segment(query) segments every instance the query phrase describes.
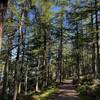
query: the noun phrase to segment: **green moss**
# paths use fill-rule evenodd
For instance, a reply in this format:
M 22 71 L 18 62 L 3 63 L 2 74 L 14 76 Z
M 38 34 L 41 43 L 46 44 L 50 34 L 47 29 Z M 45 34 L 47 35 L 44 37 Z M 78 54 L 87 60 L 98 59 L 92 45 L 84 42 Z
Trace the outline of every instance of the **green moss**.
M 58 92 L 58 88 L 54 87 L 52 87 L 42 93 L 35 95 L 33 95 L 33 98 L 36 100 L 48 100 L 57 90 Z

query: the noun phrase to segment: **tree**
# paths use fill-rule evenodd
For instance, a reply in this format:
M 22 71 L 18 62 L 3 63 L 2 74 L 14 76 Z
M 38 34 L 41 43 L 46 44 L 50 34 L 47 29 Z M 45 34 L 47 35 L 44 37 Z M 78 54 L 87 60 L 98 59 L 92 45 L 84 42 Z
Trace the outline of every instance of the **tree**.
M 0 48 L 1 50 L 2 38 L 3 26 L 3 20 L 5 11 L 6 11 L 8 0 L 1 0 L 0 3 Z

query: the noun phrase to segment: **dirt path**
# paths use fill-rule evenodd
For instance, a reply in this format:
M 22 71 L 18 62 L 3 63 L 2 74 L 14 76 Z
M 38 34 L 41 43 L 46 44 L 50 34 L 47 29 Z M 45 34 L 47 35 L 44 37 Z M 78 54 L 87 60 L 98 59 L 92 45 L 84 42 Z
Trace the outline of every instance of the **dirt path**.
M 52 96 L 49 100 L 80 100 L 78 96 L 77 95 L 77 91 L 76 93 L 74 85 L 72 85 L 72 80 L 66 80 L 63 84 L 59 86 L 59 91 Z

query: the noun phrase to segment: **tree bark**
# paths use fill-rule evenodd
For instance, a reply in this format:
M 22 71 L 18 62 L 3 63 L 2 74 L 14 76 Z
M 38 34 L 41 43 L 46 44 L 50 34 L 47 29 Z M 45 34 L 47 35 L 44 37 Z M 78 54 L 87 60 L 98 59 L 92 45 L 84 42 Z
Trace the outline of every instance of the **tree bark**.
M 95 44 L 93 42 L 92 47 L 92 71 L 94 75 L 95 78 L 96 76 L 95 63 L 95 57 L 96 59 L 95 54 Z M 91 32 L 92 30 L 93 32 L 93 14 L 92 13 L 93 13 L 91 9 Z M 92 32 L 92 40 L 94 41 L 94 34 Z M 92 8 L 92 3 L 91 6 Z
M 0 3 L 0 49 L 1 51 L 2 41 L 3 29 L 3 20 L 4 18 L 3 17 L 5 12 L 7 8 L 7 6 L 8 0 L 1 0 Z
M 79 80 L 80 78 L 79 74 L 80 75 L 79 60 L 79 36 L 78 27 L 78 23 L 76 21 L 76 45 L 77 53 L 75 54 L 77 54 L 76 58 L 77 57 L 76 59 L 77 65 L 76 69 L 77 67 L 77 76 Z
M 99 36 L 98 32 L 96 32 L 96 44 L 97 52 L 96 50 L 97 54 L 97 77 L 100 78 L 100 67 L 99 64 L 100 66 L 99 62 L 100 64 L 99 59 L 100 59 L 99 56 Z M 96 21 L 95 19 L 96 27 L 96 31 L 98 31 L 99 28 L 98 23 L 98 13 L 97 0 L 95 0 L 95 9 Z

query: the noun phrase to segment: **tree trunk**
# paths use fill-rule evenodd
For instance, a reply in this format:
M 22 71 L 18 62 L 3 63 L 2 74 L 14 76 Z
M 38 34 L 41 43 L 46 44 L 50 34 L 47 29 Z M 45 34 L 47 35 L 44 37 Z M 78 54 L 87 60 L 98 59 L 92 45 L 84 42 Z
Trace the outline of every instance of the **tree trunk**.
M 5 97 L 7 99 L 8 94 L 9 90 L 7 89 L 9 89 L 8 84 L 8 76 L 9 74 L 8 73 L 10 72 L 9 68 L 10 70 L 11 62 L 11 56 L 10 49 L 12 46 L 12 42 L 8 36 L 7 47 L 7 52 L 5 57 L 6 59 L 5 58 L 6 62 L 5 60 L 4 74 L 2 75 L 4 75 L 3 80 L 3 90 L 2 91 L 3 95 L 2 93 L 4 100 L 5 100 Z
M 59 76 L 60 80 L 60 84 L 62 81 L 62 66 L 63 68 L 62 63 L 62 43 L 63 35 L 62 30 L 62 26 L 61 24 L 61 28 L 60 39 L 60 44 L 59 51 L 60 49 L 59 53 L 60 51 L 59 56 L 60 57 L 59 64 L 60 74 L 60 78 Z
M 3 29 L 3 17 L 5 12 L 7 8 L 7 6 L 8 0 L 1 0 L 0 3 L 0 49 L 1 51 L 2 41 Z
M 76 55 L 77 59 L 76 57 L 77 67 L 76 66 L 77 69 L 77 73 L 76 71 L 78 79 L 81 77 L 79 76 L 80 74 L 79 61 L 79 38 L 78 27 L 78 23 L 76 21 L 76 44 L 77 54 L 76 52 L 77 56 Z
M 1 51 L 2 39 L 2 33 L 3 29 L 2 22 L 3 24 L 1 17 L 0 20 L 0 49 Z
M 40 60 L 38 56 L 38 65 L 36 69 L 36 92 L 39 92 L 39 66 L 40 66 Z M 38 55 L 39 56 L 39 55 Z
M 18 34 L 18 43 L 17 54 L 16 58 L 15 67 L 14 80 L 14 87 L 15 85 L 14 89 L 14 93 L 13 100 L 16 100 L 17 99 L 18 89 L 18 74 L 19 62 L 20 49 L 20 36 L 21 32 L 20 34 L 21 30 L 21 25 L 20 27 L 20 32 Z
M 97 54 L 97 77 L 100 78 L 100 67 L 99 64 L 100 66 L 99 62 L 100 64 L 99 59 L 99 36 L 98 32 L 96 32 L 96 44 L 97 52 L 96 50 Z M 95 19 L 96 27 L 96 31 L 98 31 L 99 28 L 98 23 L 98 13 L 97 0 L 95 0 L 95 9 L 96 21 Z
M 2 38 L 3 26 L 3 4 L 0 4 L 0 51 L 1 49 L 2 42 Z
M 16 100 L 17 98 L 18 91 L 18 87 L 17 83 L 18 85 L 17 81 L 15 84 L 15 88 L 13 100 Z
M 27 95 L 27 87 L 28 83 L 27 85 L 28 81 L 28 64 L 26 67 L 25 80 L 25 95 Z
M 93 43 L 92 46 L 92 71 L 94 75 L 94 78 L 96 76 L 95 65 L 95 57 L 96 59 L 95 54 L 95 43 Z M 93 12 L 91 10 L 91 31 L 93 31 L 93 13 L 92 15 Z M 94 42 L 94 34 L 92 32 L 92 39 Z M 91 6 L 92 8 L 92 3 Z
M 44 34 L 44 52 L 43 56 L 44 58 L 44 65 L 43 63 L 44 68 L 43 70 L 44 72 L 43 78 L 44 77 L 43 81 L 44 79 L 43 86 L 44 87 L 48 86 L 47 85 L 47 27 L 45 25 Z
M 6 93 L 7 89 L 7 83 L 8 71 L 8 56 L 5 63 L 4 71 L 3 84 L 2 94 L 3 100 L 6 100 L 7 98 L 7 91 Z

